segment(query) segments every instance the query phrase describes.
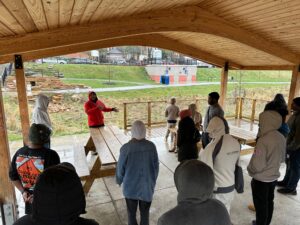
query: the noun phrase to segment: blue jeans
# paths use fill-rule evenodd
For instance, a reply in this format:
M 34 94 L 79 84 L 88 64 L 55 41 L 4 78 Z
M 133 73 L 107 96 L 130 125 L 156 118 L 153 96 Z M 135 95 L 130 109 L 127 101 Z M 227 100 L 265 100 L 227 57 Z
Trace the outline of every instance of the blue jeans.
M 300 176 L 300 150 L 295 150 L 297 151 L 289 151 L 289 157 L 287 161 L 287 168 L 285 176 L 283 180 L 283 183 L 286 184 L 286 188 L 293 190 L 294 190 L 298 187 L 297 186 Z

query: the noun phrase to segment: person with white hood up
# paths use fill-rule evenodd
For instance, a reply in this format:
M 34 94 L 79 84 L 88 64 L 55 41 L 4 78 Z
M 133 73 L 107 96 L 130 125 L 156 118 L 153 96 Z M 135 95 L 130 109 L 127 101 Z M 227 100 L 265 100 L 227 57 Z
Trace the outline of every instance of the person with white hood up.
M 128 225 L 137 225 L 136 215 L 137 207 L 139 205 L 140 215 L 140 225 L 149 225 L 149 212 L 159 170 L 159 164 L 157 151 L 154 143 L 145 139 L 146 135 L 146 129 L 144 123 L 141 121 L 135 121 L 132 125 L 131 134 L 132 132 L 132 139 L 121 147 L 119 159 L 117 164 L 116 175 L 116 180 L 117 184 L 122 185 L 127 207 L 128 219 Z
M 229 214 L 230 212 L 231 203 L 234 198 L 235 178 L 235 166 L 239 159 L 240 151 L 241 148 L 239 142 L 229 134 L 227 125 L 227 121 L 223 118 L 217 117 L 213 117 L 210 121 L 208 125 L 206 130 L 209 134 L 209 136 L 212 140 L 200 153 L 200 160 L 207 164 L 213 169 L 215 176 L 214 197 L 222 202 L 226 207 Z
M 280 175 L 279 169 L 281 164 L 285 159 L 285 154 L 286 142 L 285 138 L 278 130 L 282 123 L 282 117 L 277 111 L 263 111 L 259 116 L 259 127 L 260 131 L 255 148 L 254 153 L 247 168 L 249 175 L 253 178 L 251 184 L 253 200 L 256 211 L 256 221 L 252 221 L 252 225 L 268 225 L 271 223 L 274 206 L 274 190 L 278 179 Z
M 40 95 L 37 95 L 35 106 L 32 115 L 32 125 L 33 123 L 38 124 L 42 124 L 48 127 L 51 131 L 52 133 L 52 126 L 51 122 L 50 117 L 47 110 L 48 110 L 48 106 L 50 101 L 48 97 L 47 96 L 43 94 L 38 94 Z M 44 144 L 44 147 L 50 149 L 50 139 L 49 137 L 49 142 Z

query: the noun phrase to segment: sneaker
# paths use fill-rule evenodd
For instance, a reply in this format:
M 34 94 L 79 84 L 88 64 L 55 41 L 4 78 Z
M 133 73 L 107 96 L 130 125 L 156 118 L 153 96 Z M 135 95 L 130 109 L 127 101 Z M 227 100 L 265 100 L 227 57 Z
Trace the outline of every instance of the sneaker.
M 253 204 L 249 204 L 248 207 L 248 209 L 255 212 L 256 210 L 255 211 L 255 206 Z
M 173 149 L 169 149 L 169 152 L 174 152 L 175 150 L 175 148 L 171 148 Z
M 297 195 L 297 191 L 295 189 L 281 188 L 283 189 L 279 189 L 276 191 L 282 194 L 291 195 Z
M 288 184 L 284 183 L 286 182 L 281 181 L 277 182 L 277 186 L 282 187 L 284 187 Z

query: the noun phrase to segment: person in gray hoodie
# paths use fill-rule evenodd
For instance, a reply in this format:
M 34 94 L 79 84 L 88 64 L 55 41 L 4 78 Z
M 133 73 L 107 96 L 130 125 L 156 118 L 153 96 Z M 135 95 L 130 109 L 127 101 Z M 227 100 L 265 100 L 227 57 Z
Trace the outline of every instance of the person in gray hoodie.
M 259 116 L 259 125 L 260 131 L 254 153 L 247 168 L 249 175 L 253 178 L 251 182 L 253 200 L 256 211 L 256 221 L 252 221 L 253 225 L 268 225 L 271 223 L 274 206 L 274 190 L 278 179 L 280 175 L 279 169 L 282 162 L 284 162 L 285 156 L 285 151 L 286 139 L 278 130 L 282 123 L 282 117 L 277 111 L 264 111 Z
M 38 95 L 37 96 L 35 106 L 32 115 L 32 123 L 38 124 L 42 124 L 46 126 L 52 131 L 52 126 L 51 122 L 50 117 L 47 110 L 48 108 L 49 103 L 49 99 L 46 95 L 40 94 Z M 50 148 L 50 139 L 49 137 L 49 142 L 45 143 L 44 146 L 46 148 Z
M 177 198 L 178 204 L 176 207 L 163 214 L 158 220 L 158 225 L 231 225 L 229 215 L 224 205 L 219 201 L 215 199 L 212 199 L 214 185 L 215 183 L 214 178 L 214 174 L 211 168 L 203 162 L 194 159 L 182 162 L 176 169 L 174 175 L 174 179 L 178 194 Z

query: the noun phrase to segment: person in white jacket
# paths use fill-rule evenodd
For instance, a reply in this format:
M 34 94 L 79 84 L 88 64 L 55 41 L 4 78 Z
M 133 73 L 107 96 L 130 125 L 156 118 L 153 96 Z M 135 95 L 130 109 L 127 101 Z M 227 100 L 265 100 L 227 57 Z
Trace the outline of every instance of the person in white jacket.
M 247 169 L 249 174 L 253 178 L 251 184 L 253 200 L 256 211 L 256 221 L 251 222 L 254 225 L 268 225 L 271 223 L 274 206 L 274 191 L 277 181 L 280 176 L 279 168 L 282 162 L 284 162 L 285 157 L 286 139 L 278 130 L 282 123 L 282 117 L 277 111 L 263 111 L 259 116 L 259 126 L 260 130 L 255 149 Z
M 200 153 L 200 160 L 207 164 L 213 169 L 215 177 L 214 197 L 222 202 L 226 207 L 230 214 L 230 209 L 231 203 L 234 198 L 235 176 L 235 166 L 239 159 L 240 151 L 241 148 L 239 142 L 225 131 L 225 126 L 224 119 L 219 117 L 213 117 L 210 121 L 206 130 L 209 134 L 209 136 L 212 140 Z M 215 156 L 216 152 L 215 151 L 216 145 L 221 145 L 219 153 Z
M 32 115 L 32 123 L 38 124 L 42 124 L 46 126 L 52 131 L 52 126 L 50 118 L 47 110 L 48 108 L 49 102 L 50 102 L 48 97 L 46 95 L 40 94 L 38 95 L 37 96 L 35 106 Z M 44 147 L 49 148 L 50 148 L 50 140 L 49 138 L 49 143 L 44 144 Z

